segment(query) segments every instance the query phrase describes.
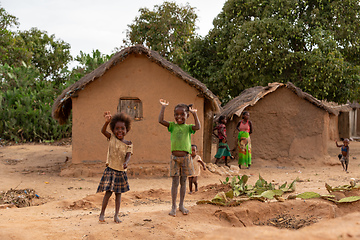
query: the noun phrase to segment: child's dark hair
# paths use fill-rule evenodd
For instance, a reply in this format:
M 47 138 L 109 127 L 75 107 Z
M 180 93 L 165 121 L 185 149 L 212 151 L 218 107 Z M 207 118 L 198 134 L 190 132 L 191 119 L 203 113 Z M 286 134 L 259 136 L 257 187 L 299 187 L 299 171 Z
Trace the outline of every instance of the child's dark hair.
M 195 149 L 197 149 L 197 145 L 193 144 L 192 143 L 191 147 L 195 147 Z
M 225 119 L 225 115 L 224 117 L 223 115 L 219 117 L 218 122 L 221 123 L 223 122 L 221 121 Z
M 113 116 L 112 117 L 110 123 L 110 128 L 113 133 L 115 126 L 117 122 L 124 122 L 127 132 L 129 132 L 131 128 L 131 122 L 132 120 L 130 116 L 125 113 L 121 112 L 119 113 L 117 113 Z
M 177 104 L 174 109 L 175 111 L 175 109 L 180 107 L 185 109 L 185 112 L 189 112 L 189 108 L 193 106 L 193 104 L 185 105 L 187 104 L 179 103 L 181 104 Z

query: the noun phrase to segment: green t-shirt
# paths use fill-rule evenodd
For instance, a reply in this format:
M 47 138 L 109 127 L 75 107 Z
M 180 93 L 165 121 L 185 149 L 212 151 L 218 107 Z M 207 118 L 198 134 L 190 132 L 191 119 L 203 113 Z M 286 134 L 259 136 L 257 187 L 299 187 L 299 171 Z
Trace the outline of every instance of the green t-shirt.
M 191 134 L 194 134 L 195 132 L 192 128 L 193 124 L 187 125 L 189 124 L 178 124 L 174 122 L 169 122 L 170 124 L 168 128 L 168 130 L 171 134 L 171 151 L 185 151 L 191 154 Z

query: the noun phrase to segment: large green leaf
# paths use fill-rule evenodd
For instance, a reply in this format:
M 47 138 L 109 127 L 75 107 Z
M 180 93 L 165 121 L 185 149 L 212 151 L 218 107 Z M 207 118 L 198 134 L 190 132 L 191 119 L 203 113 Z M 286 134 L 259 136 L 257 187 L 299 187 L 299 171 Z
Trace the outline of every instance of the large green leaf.
M 262 193 L 261 192 L 261 196 L 269 199 L 273 199 L 275 195 L 276 196 L 281 196 L 283 195 L 283 191 L 281 190 L 268 190 L 266 191 Z
M 321 195 L 317 193 L 313 192 L 306 192 L 299 194 L 295 197 L 303 199 L 320 198 L 321 196 Z
M 337 201 L 340 203 L 346 203 L 358 201 L 360 200 L 360 196 L 349 196 L 351 197 L 346 197 L 339 200 Z
M 224 192 L 220 192 L 216 194 L 216 196 L 210 201 L 215 202 L 225 203 L 227 202 L 227 198 L 225 193 Z

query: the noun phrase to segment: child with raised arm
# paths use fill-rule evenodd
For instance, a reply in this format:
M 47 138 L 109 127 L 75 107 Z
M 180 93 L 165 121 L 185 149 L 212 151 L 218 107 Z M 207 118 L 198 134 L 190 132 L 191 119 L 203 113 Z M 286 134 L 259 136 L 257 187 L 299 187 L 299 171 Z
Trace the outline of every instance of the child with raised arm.
M 131 117 L 123 113 L 118 113 L 113 116 L 108 111 L 104 113 L 105 121 L 101 131 L 109 141 L 106 165 L 104 172 L 97 190 L 97 192 L 101 192 L 106 191 L 103 199 L 101 212 L 99 218 L 99 222 L 105 222 L 105 212 L 109 199 L 114 191 L 115 195 L 115 209 L 114 220 L 117 224 L 121 222 L 118 215 L 119 214 L 121 199 L 121 193 L 129 191 L 129 186 L 126 172 L 131 155 L 133 151 L 133 147 L 132 142 L 124 139 L 125 135 L 131 130 Z M 107 126 L 110 124 L 111 133 L 107 131 Z
M 349 139 L 345 138 L 343 141 L 343 144 L 339 145 L 336 140 L 335 142 L 337 147 L 341 147 L 341 154 L 338 156 L 341 163 L 344 171 L 347 173 L 348 173 L 348 169 L 349 159 L 349 148 L 348 143 L 349 145 Z
M 192 187 L 193 183 L 195 187 L 195 192 L 199 191 L 198 190 L 198 186 L 197 181 L 198 176 L 200 176 L 201 170 L 201 166 L 205 172 L 206 169 L 205 164 L 199 155 L 197 155 L 197 146 L 193 144 L 192 146 L 191 144 L 192 150 L 191 157 L 192 157 L 195 171 L 193 175 L 189 176 L 189 193 L 192 194 Z
M 194 134 L 196 130 L 200 130 L 200 122 L 197 115 L 197 110 L 191 107 L 192 105 L 179 104 L 175 106 L 174 111 L 175 122 L 169 122 L 164 120 L 164 116 L 165 108 L 170 104 L 166 100 L 160 99 L 161 109 L 159 116 L 159 123 L 168 128 L 168 130 L 171 134 L 171 151 L 172 153 L 170 163 L 170 175 L 172 179 L 171 198 L 172 196 L 172 208 L 168 215 L 176 217 L 176 202 L 178 187 L 180 181 L 180 196 L 179 209 L 185 216 L 190 212 L 184 206 L 184 199 L 186 191 L 186 181 L 188 176 L 194 174 L 194 168 L 192 159 L 190 154 L 192 153 L 191 146 L 191 134 Z M 186 124 L 186 121 L 189 116 L 189 111 L 193 116 L 195 121 L 195 125 L 191 124 L 190 125 Z

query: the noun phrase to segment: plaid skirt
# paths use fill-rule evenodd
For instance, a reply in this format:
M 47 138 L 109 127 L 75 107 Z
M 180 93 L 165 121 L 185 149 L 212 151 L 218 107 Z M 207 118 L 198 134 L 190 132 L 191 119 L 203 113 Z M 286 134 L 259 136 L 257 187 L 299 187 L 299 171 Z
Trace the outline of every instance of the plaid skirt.
M 126 192 L 130 190 L 127 176 L 126 171 L 117 171 L 109 167 L 107 167 L 104 171 L 104 172 L 98 187 L 97 192 L 109 191 L 117 193 L 122 193 Z

